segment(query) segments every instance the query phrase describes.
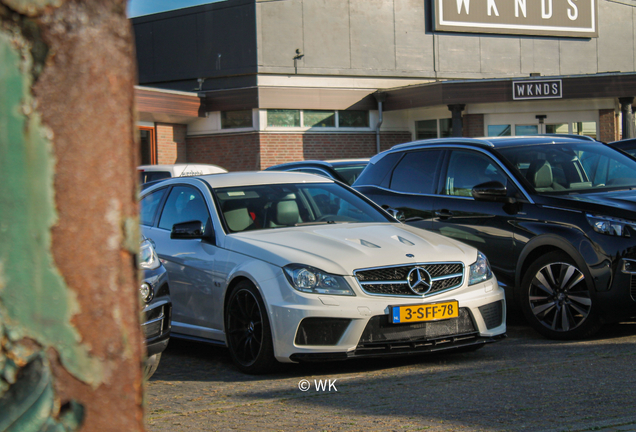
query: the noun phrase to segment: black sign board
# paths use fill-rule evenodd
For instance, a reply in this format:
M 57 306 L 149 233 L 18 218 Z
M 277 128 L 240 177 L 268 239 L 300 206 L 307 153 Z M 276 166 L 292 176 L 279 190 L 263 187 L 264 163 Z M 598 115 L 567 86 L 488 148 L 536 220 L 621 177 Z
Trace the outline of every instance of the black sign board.
M 562 81 L 558 79 L 556 80 L 537 80 L 515 81 L 512 82 L 513 88 L 513 100 L 545 99 L 562 98 Z

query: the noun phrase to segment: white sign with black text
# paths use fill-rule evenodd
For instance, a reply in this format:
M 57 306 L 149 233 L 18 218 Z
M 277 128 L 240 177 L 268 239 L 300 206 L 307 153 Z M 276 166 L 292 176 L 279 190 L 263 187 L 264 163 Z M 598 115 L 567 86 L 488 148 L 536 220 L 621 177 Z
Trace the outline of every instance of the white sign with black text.
M 512 81 L 513 89 L 513 99 L 516 100 L 541 99 L 545 99 L 562 98 L 562 82 L 559 78 L 555 80 L 538 80 L 516 81 Z

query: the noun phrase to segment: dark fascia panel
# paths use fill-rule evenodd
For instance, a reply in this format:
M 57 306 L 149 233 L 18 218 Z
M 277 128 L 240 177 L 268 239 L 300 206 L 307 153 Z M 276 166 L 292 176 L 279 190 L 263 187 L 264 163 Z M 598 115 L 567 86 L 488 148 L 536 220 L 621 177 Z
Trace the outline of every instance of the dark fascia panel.
M 205 111 L 209 112 L 218 111 L 234 111 L 252 109 L 258 108 L 258 87 L 253 87 L 224 90 L 220 90 L 204 92 L 199 93 L 204 105 Z
M 611 74 L 589 75 L 591 76 L 576 76 L 519 78 L 499 80 L 446 81 L 394 89 L 381 90 L 388 96 L 383 109 L 388 111 L 422 107 L 457 104 L 513 102 L 512 85 L 514 81 L 527 80 L 545 80 L 562 79 L 562 99 L 599 98 L 611 98 L 636 96 L 636 74 Z

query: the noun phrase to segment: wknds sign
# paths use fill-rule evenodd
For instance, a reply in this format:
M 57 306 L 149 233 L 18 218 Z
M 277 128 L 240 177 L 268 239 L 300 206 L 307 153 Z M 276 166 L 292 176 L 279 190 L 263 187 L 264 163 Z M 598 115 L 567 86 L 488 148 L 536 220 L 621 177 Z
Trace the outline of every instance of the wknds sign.
M 513 100 L 544 99 L 562 98 L 562 81 L 558 79 L 556 80 L 538 80 L 516 81 L 512 81 L 513 89 Z
M 587 38 L 598 37 L 597 18 L 597 0 L 435 0 L 435 31 L 532 35 L 568 37 L 582 37 Z

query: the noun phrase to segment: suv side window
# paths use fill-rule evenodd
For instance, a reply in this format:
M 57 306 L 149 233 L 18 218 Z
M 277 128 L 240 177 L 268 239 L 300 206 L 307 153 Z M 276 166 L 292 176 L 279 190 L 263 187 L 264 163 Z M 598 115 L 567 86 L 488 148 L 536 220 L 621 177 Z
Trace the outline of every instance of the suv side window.
M 392 176 L 390 188 L 395 191 L 411 193 L 426 194 L 435 194 L 436 173 L 439 162 L 442 155 L 442 150 L 426 150 L 424 151 L 416 151 L 407 153 L 398 164 L 395 169 Z
M 173 224 L 196 220 L 201 221 L 203 229 L 206 225 L 209 218 L 209 213 L 203 197 L 197 189 L 186 186 L 175 186 L 171 191 L 164 206 L 158 226 L 163 229 L 172 230 Z
M 167 190 L 168 189 L 164 188 L 159 190 L 148 195 L 141 199 L 140 204 L 140 224 L 148 226 L 152 226 L 154 222 L 158 206 L 161 201 Z
M 471 197 L 473 187 L 482 183 L 493 181 L 497 181 L 506 186 L 507 180 L 501 169 L 493 160 L 482 154 L 469 151 L 456 150 L 451 153 L 444 183 L 443 195 L 462 196 Z

